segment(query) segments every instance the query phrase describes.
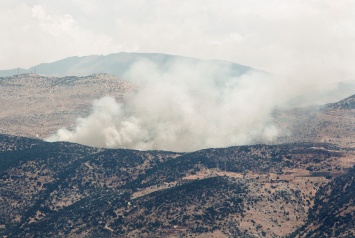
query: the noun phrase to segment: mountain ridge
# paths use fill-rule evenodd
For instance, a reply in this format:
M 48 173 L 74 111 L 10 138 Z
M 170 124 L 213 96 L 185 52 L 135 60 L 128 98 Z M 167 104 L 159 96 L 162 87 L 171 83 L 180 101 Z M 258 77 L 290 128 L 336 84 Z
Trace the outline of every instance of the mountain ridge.
M 189 153 L 180 153 L 161 151 L 142 151 L 122 149 L 106 149 L 89 147 L 65 142 L 57 142 L 51 143 L 23 137 L 0 135 L 0 185 L 1 195 L 0 210 L 0 234 L 11 237 L 64 236 L 87 237 L 123 237 L 175 237 L 192 235 L 198 237 L 213 236 L 217 234 L 221 237 L 235 236 L 250 237 L 281 237 L 289 234 L 306 223 L 307 213 L 316 199 L 315 194 L 324 185 L 331 181 L 331 176 L 336 177 L 346 174 L 348 164 L 340 164 L 343 159 L 354 155 L 354 151 L 340 148 L 328 143 L 291 143 L 279 145 L 267 145 L 239 146 L 201 150 Z
M 246 66 L 240 64 L 219 60 L 203 60 L 195 58 L 174 55 L 153 53 L 131 53 L 121 52 L 107 55 L 74 56 L 49 63 L 43 63 L 33 66 L 28 69 L 21 69 L 0 70 L 0 77 L 6 77 L 16 75 L 19 70 L 21 74 L 26 73 L 35 73 L 48 76 L 85 76 L 98 73 L 106 73 L 118 76 L 124 75 L 134 63 L 143 60 L 152 62 L 158 65 L 162 68 L 171 63 L 176 61 L 191 62 L 209 65 L 212 64 L 217 64 L 225 68 L 229 68 L 232 74 L 239 75 L 251 70 L 262 72 L 262 71 Z

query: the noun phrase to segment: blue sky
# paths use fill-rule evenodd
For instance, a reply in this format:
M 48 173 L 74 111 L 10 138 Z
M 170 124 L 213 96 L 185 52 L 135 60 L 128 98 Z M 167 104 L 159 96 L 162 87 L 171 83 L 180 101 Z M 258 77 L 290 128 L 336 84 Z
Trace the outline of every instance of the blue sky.
M 118 52 L 154 52 L 174 54 L 201 58 L 226 60 L 248 65 L 275 73 L 286 75 L 292 75 L 300 70 L 318 77 L 329 75 L 340 75 L 345 78 L 353 75 L 353 66 L 355 51 L 355 2 L 351 0 L 338 1 L 328 0 L 321 1 L 311 0 L 271 0 L 267 1 L 245 0 L 99 0 L 68 0 L 64 1 L 44 0 L 0 0 L 0 28 L 2 32 L 0 39 L 0 69 L 22 67 L 28 68 L 41 62 L 49 62 L 76 55 L 106 54 Z

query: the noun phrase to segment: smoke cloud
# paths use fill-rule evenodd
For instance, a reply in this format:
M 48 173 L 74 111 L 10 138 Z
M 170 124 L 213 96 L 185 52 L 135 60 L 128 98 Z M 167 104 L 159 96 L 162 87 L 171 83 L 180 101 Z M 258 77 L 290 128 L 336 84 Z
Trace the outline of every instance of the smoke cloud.
M 127 96 L 124 104 L 118 103 L 113 97 L 107 96 L 97 100 L 93 104 L 92 114 L 87 117 L 78 119 L 74 130 L 62 129 L 46 140 L 53 141 L 69 141 L 98 147 L 139 149 L 146 150 L 157 149 L 175 151 L 191 151 L 204 148 L 249 144 L 259 142 L 272 142 L 279 133 L 278 128 L 272 124 L 271 114 L 275 107 L 285 106 L 279 102 L 285 102 L 308 89 L 307 85 L 298 81 L 293 81 L 273 76 L 263 72 L 251 70 L 239 75 L 229 67 L 221 67 L 219 63 L 176 61 L 162 67 L 152 62 L 143 60 L 133 65 L 124 78 L 137 84 L 141 88 L 135 93 Z

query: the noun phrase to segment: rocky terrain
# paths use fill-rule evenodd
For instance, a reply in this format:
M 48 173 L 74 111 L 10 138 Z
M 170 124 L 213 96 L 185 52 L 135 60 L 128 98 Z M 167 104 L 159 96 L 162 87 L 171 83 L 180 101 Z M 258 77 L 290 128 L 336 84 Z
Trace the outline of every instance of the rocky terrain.
M 189 153 L 179 153 L 159 151 L 140 151 L 117 149 L 101 149 L 66 143 L 50 143 L 28 138 L 0 135 L 0 188 L 1 192 L 0 209 L 0 234 L 9 237 L 175 237 L 183 236 L 204 237 L 282 237 L 290 235 L 304 237 L 317 231 L 317 225 L 330 226 L 332 222 L 323 222 L 322 213 L 341 214 L 343 218 L 335 222 L 341 223 L 345 234 L 354 234 L 353 219 L 345 223 L 354 210 L 352 170 L 348 170 L 355 164 L 355 151 L 325 143 L 296 143 L 277 145 L 260 145 L 210 149 Z M 342 210 L 334 205 L 339 197 L 343 198 L 343 202 L 339 204 Z
M 2 107 L 0 114 L 0 133 L 32 137 L 45 138 L 59 129 L 63 127 L 69 127 L 73 125 L 77 118 L 87 116 L 90 112 L 92 102 L 101 97 L 109 95 L 114 97 L 121 102 L 124 95 L 135 90 L 137 86 L 122 80 L 119 77 L 106 74 L 98 74 L 82 77 L 46 77 L 35 74 L 23 74 L 10 77 L 0 78 L 0 99 Z
M 355 136 L 355 94 L 338 102 L 332 103 L 322 106 L 315 106 L 300 108 L 289 110 L 275 110 L 274 115 L 274 119 L 279 128 L 282 128 L 283 133 L 280 136 L 277 141 L 278 143 L 287 142 L 303 141 L 326 142 L 335 143 L 345 147 L 355 147 L 354 134 Z
M 316 196 L 315 203 L 310 212 L 306 224 L 297 230 L 291 237 L 355 237 L 355 223 L 354 219 L 355 213 L 354 201 L 355 195 L 355 185 L 354 181 L 355 177 L 355 168 L 353 167 L 349 172 L 331 181 L 319 190 Z

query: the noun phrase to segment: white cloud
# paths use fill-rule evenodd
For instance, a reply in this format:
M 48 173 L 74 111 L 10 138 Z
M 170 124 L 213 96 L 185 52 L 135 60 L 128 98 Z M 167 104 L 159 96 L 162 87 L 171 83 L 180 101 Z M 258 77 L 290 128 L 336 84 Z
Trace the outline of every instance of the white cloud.
M 0 58 L 0 63 L 3 69 L 19 67 L 29 67 L 39 63 L 52 61 L 73 55 L 111 53 L 111 38 L 104 34 L 99 34 L 80 24 L 71 14 L 63 12 L 62 14 L 51 13 L 44 4 L 37 4 L 32 6 L 22 3 L 18 3 L 7 8 L 0 17 L 2 31 L 6 32 L 0 40 L 0 50 L 2 53 L 2 58 Z
M 39 19 L 43 19 L 47 18 L 47 15 L 42 7 L 43 6 L 37 5 L 35 6 L 32 8 L 31 7 L 32 12 L 32 16 Z
M 58 37 L 64 34 L 71 35 L 73 35 L 79 31 L 78 27 L 76 23 L 73 19 L 71 15 L 67 14 L 62 15 L 53 17 L 47 14 L 41 5 L 36 5 L 31 9 L 32 11 L 32 16 L 37 19 L 38 19 L 41 30 L 54 36 L 58 36 Z

